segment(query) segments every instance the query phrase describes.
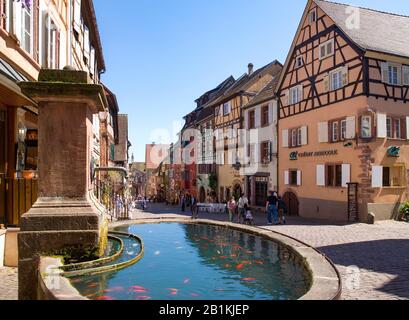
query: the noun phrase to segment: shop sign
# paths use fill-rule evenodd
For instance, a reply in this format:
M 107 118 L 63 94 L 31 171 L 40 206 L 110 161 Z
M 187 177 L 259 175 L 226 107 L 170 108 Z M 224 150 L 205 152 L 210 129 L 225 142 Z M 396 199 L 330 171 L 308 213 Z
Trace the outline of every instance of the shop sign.
M 305 152 L 300 153 L 300 152 L 295 151 L 295 152 L 290 153 L 290 160 L 295 161 L 293 160 L 297 160 L 300 158 L 320 157 L 327 156 L 334 156 L 338 155 L 338 150 L 327 150 L 325 151 Z
M 396 146 L 392 146 L 387 149 L 387 153 L 389 157 L 399 157 L 400 155 L 401 148 Z

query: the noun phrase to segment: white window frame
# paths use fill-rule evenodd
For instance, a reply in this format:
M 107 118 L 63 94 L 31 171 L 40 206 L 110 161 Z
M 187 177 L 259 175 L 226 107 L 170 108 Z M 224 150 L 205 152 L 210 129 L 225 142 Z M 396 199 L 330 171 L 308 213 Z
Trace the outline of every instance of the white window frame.
M 392 85 L 399 85 L 399 66 L 393 64 L 389 64 L 388 67 L 388 83 Z M 395 71 L 396 69 L 396 73 L 395 75 Z M 395 78 L 396 75 L 396 80 Z
M 319 46 L 319 59 L 321 60 L 330 57 L 330 56 L 334 55 L 335 49 L 334 47 L 335 43 L 334 38 L 323 43 Z M 331 44 L 332 50 L 330 53 L 328 50 L 328 45 Z M 325 48 L 325 54 L 322 54 L 322 48 Z
M 289 104 L 291 105 L 296 104 L 302 101 L 303 97 L 301 96 L 303 92 L 303 87 L 302 85 L 298 85 L 289 89 Z
M 29 6 L 21 6 L 21 46 L 24 50 L 25 51 L 31 55 L 33 54 L 33 28 L 33 6 L 27 7 Z M 28 16 L 30 20 L 29 21 L 30 25 L 28 29 L 26 26 L 26 16 Z M 26 40 L 26 35 L 28 35 L 29 39 L 29 43 L 27 45 Z
M 298 145 L 298 129 L 292 129 L 291 132 L 291 146 L 293 147 L 297 147 Z
M 343 87 L 343 69 L 338 69 L 331 72 L 330 73 L 330 90 L 333 91 L 340 89 Z
M 393 137 L 396 139 L 402 139 L 402 122 L 400 118 L 394 118 L 393 121 Z M 397 125 L 398 123 L 398 127 Z
M 372 138 L 372 117 L 368 115 L 366 116 L 362 116 L 361 118 L 360 131 L 361 138 L 367 139 L 368 138 Z M 368 123 L 369 125 L 369 135 L 364 135 L 364 128 L 363 123 L 364 125 L 364 120 L 368 120 L 369 119 Z
M 387 137 L 388 138 L 393 138 L 394 134 L 393 136 L 393 119 L 391 117 L 387 117 L 386 120 Z
M 223 116 L 226 116 L 230 114 L 231 112 L 231 102 L 227 102 L 222 105 L 223 111 Z
M 297 146 L 301 146 L 302 144 L 303 136 L 302 132 L 303 133 L 302 129 L 301 127 L 297 129 Z

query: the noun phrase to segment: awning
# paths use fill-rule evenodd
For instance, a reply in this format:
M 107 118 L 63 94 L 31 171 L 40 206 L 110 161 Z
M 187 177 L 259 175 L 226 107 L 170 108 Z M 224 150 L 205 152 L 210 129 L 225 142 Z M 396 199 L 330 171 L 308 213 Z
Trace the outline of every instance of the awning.
M 36 106 L 36 103 L 28 97 L 22 93 L 20 88 L 17 84 L 17 82 L 24 81 L 30 81 L 20 73 L 7 62 L 0 58 L 0 102 L 7 105 L 19 107 L 24 106 Z

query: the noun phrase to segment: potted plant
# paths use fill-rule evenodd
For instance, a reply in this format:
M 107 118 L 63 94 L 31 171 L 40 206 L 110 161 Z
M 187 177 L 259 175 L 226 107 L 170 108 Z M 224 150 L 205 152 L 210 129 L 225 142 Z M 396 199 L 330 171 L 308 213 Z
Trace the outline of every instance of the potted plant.
M 400 213 L 402 217 L 403 220 L 407 222 L 409 222 L 409 202 L 407 202 L 403 204 L 400 208 Z

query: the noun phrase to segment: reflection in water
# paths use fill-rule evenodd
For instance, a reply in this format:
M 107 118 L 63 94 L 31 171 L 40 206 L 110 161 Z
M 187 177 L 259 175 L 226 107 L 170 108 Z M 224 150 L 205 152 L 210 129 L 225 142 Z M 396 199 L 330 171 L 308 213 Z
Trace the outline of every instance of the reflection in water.
M 216 300 L 244 300 L 249 299 L 272 300 L 297 299 L 309 290 L 309 280 L 303 267 L 299 265 L 293 254 L 283 247 L 274 242 L 252 235 L 215 226 L 169 223 L 150 225 L 136 225 L 117 230 L 139 235 L 145 241 L 145 255 L 140 262 L 124 270 L 96 276 L 76 278 L 71 281 L 77 289 L 88 298 L 106 300 L 114 299 L 127 300 L 193 300 L 197 299 Z M 129 239 L 124 239 L 126 248 L 138 253 L 138 248 L 133 248 Z M 121 260 L 128 260 L 128 255 L 124 254 Z

